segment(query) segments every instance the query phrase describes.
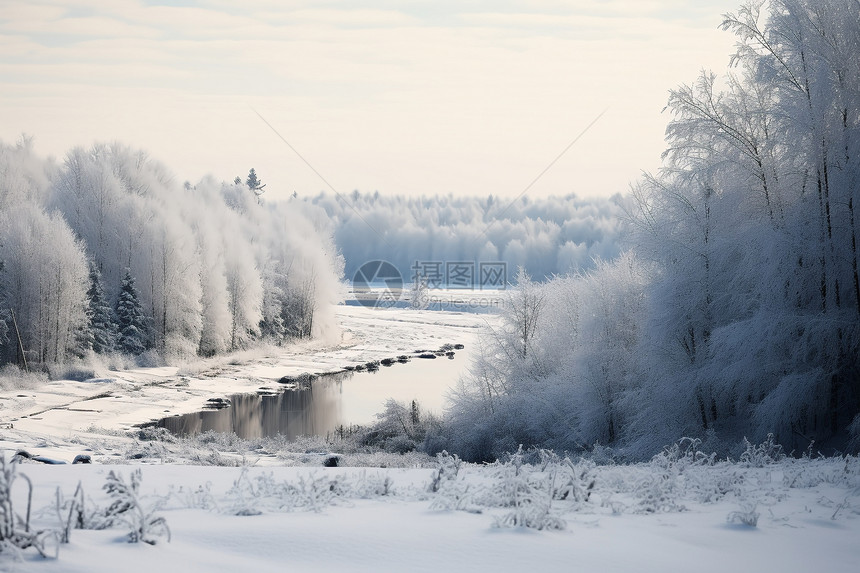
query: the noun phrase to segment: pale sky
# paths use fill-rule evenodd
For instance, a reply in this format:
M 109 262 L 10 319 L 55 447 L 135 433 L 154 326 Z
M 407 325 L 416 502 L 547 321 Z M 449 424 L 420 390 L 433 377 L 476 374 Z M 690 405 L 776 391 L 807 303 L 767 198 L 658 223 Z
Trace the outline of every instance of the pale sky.
M 167 165 L 179 180 L 195 182 L 208 173 L 228 181 L 254 167 L 274 200 L 296 191 L 304 197 L 330 188 L 254 113 L 259 112 L 340 194 L 358 190 L 391 194 L 464 194 L 516 196 L 602 111 L 607 111 L 528 192 L 532 197 L 573 193 L 583 196 L 623 194 L 642 171 L 658 168 L 668 114 L 662 112 L 670 88 L 693 81 L 702 68 L 725 72 L 735 39 L 718 28 L 723 13 L 736 10 L 741 0 L 421 0 L 364 2 L 292 0 L 110 0 L 0 0 L 0 140 L 12 144 L 23 132 L 33 136 L 38 153 L 61 158 L 71 146 L 116 140 L 144 150 Z

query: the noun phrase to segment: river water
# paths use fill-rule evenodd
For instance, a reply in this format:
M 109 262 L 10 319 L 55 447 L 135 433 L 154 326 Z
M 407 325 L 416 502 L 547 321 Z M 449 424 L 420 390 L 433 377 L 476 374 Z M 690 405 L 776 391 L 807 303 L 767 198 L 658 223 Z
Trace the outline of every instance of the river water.
M 272 436 L 280 434 L 292 439 L 302 435 L 328 435 L 343 426 L 371 424 L 389 398 L 406 403 L 417 400 L 423 410 L 441 413 L 446 403 L 446 394 L 468 367 L 468 355 L 461 349 L 451 356 L 442 355 L 432 359 L 410 355 L 410 362 L 378 367 L 378 371 L 342 372 L 319 376 L 297 389 L 286 389 L 277 393 L 257 394 L 239 394 L 227 397 L 229 406 L 213 401 L 213 407 L 200 412 L 164 418 L 156 424 L 178 435 L 192 435 L 207 431 L 234 433 L 244 439 Z

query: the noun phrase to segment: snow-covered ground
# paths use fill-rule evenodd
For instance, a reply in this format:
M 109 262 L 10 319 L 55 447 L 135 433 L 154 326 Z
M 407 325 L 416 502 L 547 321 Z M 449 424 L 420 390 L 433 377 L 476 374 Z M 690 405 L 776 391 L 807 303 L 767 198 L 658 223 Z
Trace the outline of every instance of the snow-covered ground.
M 860 460 L 785 460 L 758 468 L 743 464 L 700 465 L 691 458 L 669 458 L 637 466 L 595 466 L 588 462 L 525 465 L 466 466 L 441 478 L 437 492 L 429 492 L 439 469 L 273 468 L 230 468 L 163 465 L 142 467 L 141 506 L 166 520 L 172 539 L 156 539 L 156 545 L 127 543 L 128 528 L 120 524 L 105 530 L 71 530 L 70 543 L 59 546 L 59 559 L 45 559 L 29 548 L 17 562 L 9 551 L 0 555 L 0 569 L 11 571 L 78 571 L 91 573 L 122 571 L 635 571 L 639 572 L 696 571 L 856 572 L 860 552 Z M 85 513 L 108 507 L 110 500 L 102 488 L 109 470 L 119 472 L 127 482 L 133 466 L 53 466 L 23 464 L 17 468 L 34 482 L 34 527 L 59 527 L 53 506 L 58 486 L 68 499 L 80 480 L 86 495 Z M 22 479 L 15 482 L 16 508 L 23 511 L 26 486 Z M 554 528 L 540 530 L 517 524 L 528 522 Z
M 104 489 L 111 471 L 127 482 L 140 469 L 139 507 L 166 521 L 172 539 L 156 538 L 157 544 L 127 543 L 128 528 L 118 521 L 106 529 L 74 529 L 67 544 L 55 545 L 47 533 L 47 551 L 59 550 L 59 559 L 44 559 L 33 549 L 0 551 L 0 571 L 381 571 L 708 571 L 855 572 L 860 555 L 860 462 L 855 458 L 780 460 L 771 448 L 752 448 L 741 462 L 719 462 L 697 453 L 688 441 L 641 465 L 614 465 L 535 454 L 503 464 L 476 467 L 442 456 L 435 460 L 415 455 L 342 456 L 341 465 L 375 465 L 379 467 L 321 467 L 326 454 L 314 441 L 289 444 L 271 442 L 243 443 L 243 453 L 228 440 L 212 442 L 195 454 L 188 442 L 152 442 L 127 431 L 135 425 L 171 413 L 195 411 L 210 397 L 277 386 L 281 376 L 303 372 L 325 372 L 448 343 L 473 345 L 479 327 L 493 316 L 454 313 L 372 309 L 344 306 L 337 309 L 343 335 L 337 343 L 314 342 L 175 367 L 99 373 L 100 380 L 55 382 L 36 388 L 0 391 L 0 448 L 8 461 L 18 449 L 68 463 L 79 453 L 92 456 L 93 465 L 18 463 L 12 490 L 15 513 L 26 515 L 27 479 L 33 484 L 31 530 L 60 529 L 61 521 L 55 512 L 58 488 L 63 500 L 71 500 L 79 482 L 84 490 L 84 526 L 101 524 L 112 499 Z M 195 460 L 235 467 L 193 465 Z M 65 504 L 62 514 L 68 520 L 70 506 Z

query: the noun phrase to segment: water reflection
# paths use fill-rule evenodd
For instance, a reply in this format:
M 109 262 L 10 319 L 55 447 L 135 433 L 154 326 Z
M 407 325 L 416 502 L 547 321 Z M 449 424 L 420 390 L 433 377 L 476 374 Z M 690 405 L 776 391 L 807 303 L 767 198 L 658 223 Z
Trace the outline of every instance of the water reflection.
M 233 433 L 244 439 L 256 438 L 280 434 L 292 439 L 302 435 L 325 435 L 335 430 L 341 423 L 341 394 L 343 381 L 353 374 L 349 372 L 320 376 L 308 387 L 271 394 L 239 394 L 229 397 L 230 407 L 207 410 L 195 413 L 162 419 L 157 425 L 179 435 L 192 435 L 211 430 L 224 433 Z
M 343 372 L 316 377 L 299 389 L 282 391 L 276 394 L 238 394 L 229 397 L 229 407 L 167 418 L 158 421 L 157 425 L 179 435 L 191 435 L 208 431 L 235 433 L 243 439 L 271 436 L 280 434 L 292 439 L 302 435 L 326 435 L 333 432 L 340 426 L 373 423 L 376 414 L 383 410 L 385 401 L 390 398 L 407 403 L 415 398 L 424 411 L 442 412 L 448 388 L 454 385 L 468 361 L 462 354 L 449 351 L 450 356 L 442 354 L 433 360 L 420 359 L 417 352 L 407 364 L 392 363 L 375 371 Z

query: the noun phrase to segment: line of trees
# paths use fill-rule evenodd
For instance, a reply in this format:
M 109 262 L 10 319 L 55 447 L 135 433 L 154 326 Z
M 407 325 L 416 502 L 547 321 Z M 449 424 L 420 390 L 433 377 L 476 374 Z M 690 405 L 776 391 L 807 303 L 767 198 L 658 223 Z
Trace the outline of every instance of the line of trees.
M 16 145 L 0 144 L 0 363 L 61 363 L 93 353 L 153 354 L 156 358 L 170 360 L 196 355 L 208 355 L 243 348 L 262 338 L 277 343 L 291 338 L 323 335 L 335 328 L 329 303 L 338 301 L 343 265 L 326 225 L 293 206 L 263 203 L 259 197 L 262 184 L 222 183 L 208 177 L 195 185 L 178 185 L 165 167 L 142 152 L 117 143 L 73 148 L 60 164 L 34 156 L 31 141 L 23 137 Z
M 336 240 L 344 255 L 347 277 L 352 277 L 356 270 L 367 261 L 381 259 L 391 262 L 408 282 L 415 277 L 415 262 L 506 262 L 512 279 L 517 267 L 523 266 L 530 275 L 542 280 L 553 275 L 592 267 L 594 258 L 613 258 L 618 255 L 623 213 L 620 195 L 609 198 L 579 198 L 574 195 L 533 199 L 523 197 L 513 201 L 491 195 L 485 198 L 444 195 L 429 197 L 386 196 L 356 191 L 347 196 L 319 195 L 302 201 L 323 209 L 334 227 Z
M 598 443 L 618 446 L 634 458 L 646 457 L 680 436 L 702 437 L 714 448 L 739 442 L 744 436 L 759 442 L 771 432 L 790 449 L 804 450 L 813 442 L 842 447 L 850 435 L 860 440 L 860 291 L 856 209 L 860 188 L 860 4 L 853 0 L 774 0 L 768 3 L 752 2 L 725 16 L 723 28 L 738 35 L 738 50 L 729 74 L 722 78 L 705 72 L 692 84 L 670 91 L 665 168 L 637 183 L 628 206 L 632 245 L 626 254 L 587 273 L 556 279 L 543 288 L 545 312 L 532 311 L 538 326 L 530 336 L 529 352 L 514 352 L 525 344 L 522 313 L 508 312 L 504 328 L 491 337 L 467 383 L 459 390 L 450 419 L 457 450 L 474 459 L 491 458 L 522 443 L 574 450 Z

